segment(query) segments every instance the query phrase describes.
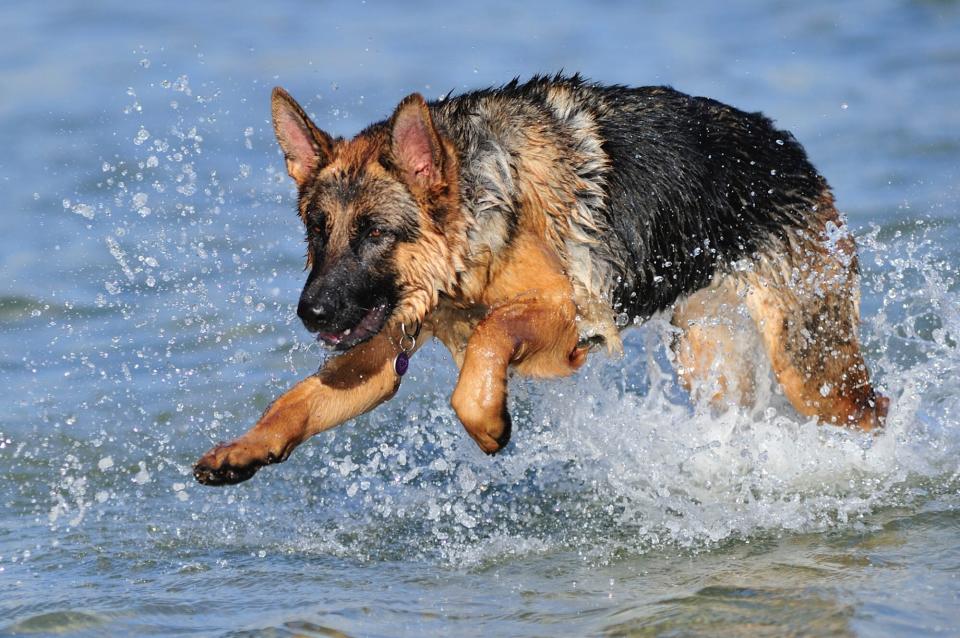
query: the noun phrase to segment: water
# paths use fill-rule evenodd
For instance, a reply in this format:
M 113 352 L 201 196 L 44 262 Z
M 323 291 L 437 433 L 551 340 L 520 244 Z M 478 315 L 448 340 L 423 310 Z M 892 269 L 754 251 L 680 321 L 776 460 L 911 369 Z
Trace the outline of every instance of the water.
M 1 6 L 0 180 L 5 213 L 0 221 L 0 360 L 5 397 L 0 423 L 0 634 L 281 636 L 566 635 L 960 635 L 960 411 L 958 171 L 960 164 L 960 7 L 956 2 L 542 4 L 353 4 L 332 9 L 293 3 L 52 3 Z M 563 67 L 607 82 L 662 83 L 770 114 L 797 135 L 831 183 L 859 238 L 864 272 L 864 341 L 879 386 L 894 399 L 888 429 L 876 438 L 805 423 L 775 393 L 755 411 L 715 415 L 691 405 L 669 370 L 662 321 L 631 332 L 623 361 L 595 357 L 575 381 L 512 384 L 515 433 L 509 450 L 492 460 L 480 454 L 446 404 L 455 372 L 445 352 L 432 345 L 417 355 L 398 397 L 372 414 L 309 442 L 287 462 L 238 487 L 210 490 L 192 482 L 189 465 L 212 443 L 242 433 L 276 394 L 315 369 L 321 354 L 294 316 L 305 254 L 290 185 L 271 134 L 268 89 L 282 83 L 332 132 L 350 136 L 415 89 L 431 97 Z

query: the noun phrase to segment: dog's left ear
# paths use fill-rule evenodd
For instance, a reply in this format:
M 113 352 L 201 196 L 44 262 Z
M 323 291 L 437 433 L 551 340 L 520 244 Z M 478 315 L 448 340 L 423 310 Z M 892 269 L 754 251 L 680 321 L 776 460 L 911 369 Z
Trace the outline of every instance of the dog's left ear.
M 401 170 L 408 184 L 424 190 L 428 189 L 440 183 L 443 178 L 443 148 L 438 134 L 434 126 L 427 103 L 419 93 L 413 93 L 400 103 L 391 119 L 391 150 L 395 163 Z

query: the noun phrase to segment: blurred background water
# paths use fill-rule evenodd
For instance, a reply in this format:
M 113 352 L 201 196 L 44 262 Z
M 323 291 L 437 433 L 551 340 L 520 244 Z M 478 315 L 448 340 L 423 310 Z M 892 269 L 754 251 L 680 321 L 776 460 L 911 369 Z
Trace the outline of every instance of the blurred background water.
M 960 4 L 951 1 L 478 3 L 136 2 L 49 2 L 0 4 L 0 202 L 0 380 L 0 635 L 424 636 L 663 635 L 960 635 L 960 420 L 958 268 L 960 261 Z M 515 433 L 509 450 L 491 460 L 479 453 L 447 406 L 455 368 L 436 345 L 418 353 L 398 397 L 373 413 L 303 445 L 289 461 L 236 488 L 212 489 L 193 484 L 189 466 L 210 444 L 244 432 L 274 396 L 315 369 L 323 355 L 294 317 L 305 255 L 293 197 L 269 124 L 269 89 L 282 84 L 332 133 L 351 136 L 414 90 L 433 97 L 561 69 L 608 83 L 663 84 L 769 114 L 797 136 L 831 184 L 859 239 L 864 273 L 863 332 L 870 367 L 894 404 L 888 429 L 876 439 L 803 421 L 775 393 L 758 410 L 711 416 L 695 409 L 677 385 L 664 354 L 665 325 L 657 320 L 631 333 L 624 360 L 596 357 L 575 381 L 512 384 Z

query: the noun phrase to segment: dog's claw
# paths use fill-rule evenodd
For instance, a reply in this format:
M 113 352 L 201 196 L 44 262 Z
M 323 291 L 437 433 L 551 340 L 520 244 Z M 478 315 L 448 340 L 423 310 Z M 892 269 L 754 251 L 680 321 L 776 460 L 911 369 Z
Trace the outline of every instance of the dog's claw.
M 480 430 L 472 429 L 467 426 L 467 430 L 477 443 L 483 452 L 489 456 L 495 455 L 504 449 L 510 441 L 512 432 L 512 420 L 505 406 L 495 427 L 486 427 Z M 493 432 L 496 432 L 499 428 L 499 434 L 494 436 Z
M 489 455 L 495 455 L 506 447 L 510 441 L 512 432 L 512 420 L 508 410 L 504 407 L 501 415 L 502 427 L 501 435 L 494 439 L 498 446 L 497 450 L 485 451 Z

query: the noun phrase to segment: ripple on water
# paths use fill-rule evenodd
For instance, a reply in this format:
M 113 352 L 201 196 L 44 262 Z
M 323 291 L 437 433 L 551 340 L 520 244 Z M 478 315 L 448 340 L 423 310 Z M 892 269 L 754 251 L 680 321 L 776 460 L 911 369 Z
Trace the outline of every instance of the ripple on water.
M 5 627 L 4 631 L 14 635 L 25 634 L 60 634 L 89 631 L 108 624 L 112 621 L 112 616 L 105 614 L 97 614 L 83 611 L 71 610 L 47 612 L 28 617 Z

